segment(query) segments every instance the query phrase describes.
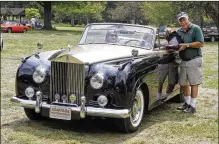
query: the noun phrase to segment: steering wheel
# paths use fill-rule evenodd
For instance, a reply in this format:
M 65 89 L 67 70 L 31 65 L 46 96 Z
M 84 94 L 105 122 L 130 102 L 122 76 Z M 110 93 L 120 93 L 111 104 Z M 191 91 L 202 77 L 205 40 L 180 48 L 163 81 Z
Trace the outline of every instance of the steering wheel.
M 141 41 L 139 40 L 129 40 L 124 43 L 125 44 L 126 44 L 130 42 L 135 41 L 139 43 L 140 45 Z
M 147 49 L 147 47 L 152 48 L 152 45 L 149 43 L 145 41 L 137 40 L 129 40 L 124 43 L 125 44 L 126 44 L 132 41 L 135 41 L 139 43 L 138 45 L 142 47 L 146 47 Z M 142 46 L 142 44 L 143 44 L 143 45 Z

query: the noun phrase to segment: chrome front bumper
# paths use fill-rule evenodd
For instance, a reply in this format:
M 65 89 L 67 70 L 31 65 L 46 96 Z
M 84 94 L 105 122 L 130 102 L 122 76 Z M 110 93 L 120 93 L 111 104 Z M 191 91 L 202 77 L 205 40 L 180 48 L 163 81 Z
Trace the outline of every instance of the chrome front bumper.
M 128 109 L 114 109 L 102 108 L 98 108 L 87 106 L 89 107 L 83 106 L 80 106 L 76 107 L 71 107 L 71 112 L 74 113 L 76 114 L 74 115 L 78 115 L 81 117 L 79 118 L 84 118 L 86 115 L 91 116 L 102 117 L 119 118 L 126 118 L 130 116 L 130 110 Z M 18 98 L 15 96 L 14 95 L 11 99 L 11 102 L 16 105 L 26 108 L 35 109 L 36 107 L 36 101 L 30 100 L 26 100 Z M 49 113 L 47 112 L 45 115 L 44 110 L 47 109 L 48 112 L 50 108 L 50 106 L 53 104 L 49 104 L 46 102 L 42 102 L 40 106 L 41 110 L 42 108 L 41 112 L 44 113 L 44 116 L 49 116 Z

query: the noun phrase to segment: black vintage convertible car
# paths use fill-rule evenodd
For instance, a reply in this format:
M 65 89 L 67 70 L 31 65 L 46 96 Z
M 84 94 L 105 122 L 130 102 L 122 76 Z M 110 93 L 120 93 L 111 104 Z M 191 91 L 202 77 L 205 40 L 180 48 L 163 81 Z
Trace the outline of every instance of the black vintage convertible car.
M 144 112 L 149 110 L 172 98 L 180 102 L 182 100 L 179 94 L 179 84 L 175 83 L 171 90 L 170 95 L 167 99 L 162 101 L 156 98 L 161 77 L 165 69 L 169 69 L 168 64 L 176 62 L 175 57 L 175 52 L 166 50 L 156 43 L 156 29 L 152 27 L 138 25 L 114 23 L 96 23 L 87 25 L 77 47 L 70 47 L 63 49 L 38 53 L 32 55 L 24 58 L 17 71 L 16 80 L 16 95 L 10 99 L 13 103 L 24 107 L 24 111 L 28 118 L 32 120 L 41 119 L 44 117 L 67 120 L 80 119 L 88 117 L 94 117 L 111 118 L 115 121 L 115 125 L 121 130 L 127 132 L 132 132 L 137 130 L 142 121 Z M 168 85 L 167 77 L 162 86 L 163 91 L 167 89 Z M 178 68 L 178 63 L 173 66 L 177 72 Z M 41 47 L 42 43 L 37 46 Z

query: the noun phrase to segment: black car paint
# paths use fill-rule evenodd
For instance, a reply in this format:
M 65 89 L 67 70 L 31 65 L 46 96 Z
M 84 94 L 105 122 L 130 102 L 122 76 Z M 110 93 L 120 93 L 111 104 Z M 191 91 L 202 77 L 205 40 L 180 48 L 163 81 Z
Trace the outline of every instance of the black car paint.
M 109 62 L 105 62 L 93 64 L 88 67 L 86 71 L 85 84 L 85 94 L 87 101 L 96 101 L 99 95 L 106 95 L 109 99 L 109 104 L 105 107 L 116 108 L 130 108 L 133 102 L 135 90 L 143 84 L 146 89 L 148 84 L 144 84 L 143 79 L 145 79 L 148 73 L 153 73 L 160 60 L 160 58 L 155 51 L 154 55 L 144 56 L 139 56 L 139 58 L 130 57 L 130 58 L 124 60 L 124 59 Z M 49 59 L 58 55 L 62 51 L 55 52 L 51 52 L 48 59 L 48 54 L 46 55 L 39 54 L 40 59 L 33 55 L 23 61 L 19 68 L 18 68 L 16 80 L 16 91 L 17 97 L 21 97 L 27 99 L 25 95 L 25 90 L 28 86 L 32 86 L 36 91 L 41 90 L 44 98 L 49 97 L 50 85 L 49 87 L 50 79 L 50 68 L 51 62 Z M 43 63 L 46 68 L 47 75 L 44 82 L 40 84 L 35 83 L 33 80 L 32 75 L 38 65 L 43 62 Z M 90 84 L 90 79 L 94 74 L 99 72 L 102 72 L 104 75 L 104 84 L 102 88 L 98 90 L 93 89 Z M 149 95 L 147 95 L 148 99 L 149 102 Z M 149 91 L 148 89 L 143 91 Z M 47 103 L 50 103 L 49 99 Z

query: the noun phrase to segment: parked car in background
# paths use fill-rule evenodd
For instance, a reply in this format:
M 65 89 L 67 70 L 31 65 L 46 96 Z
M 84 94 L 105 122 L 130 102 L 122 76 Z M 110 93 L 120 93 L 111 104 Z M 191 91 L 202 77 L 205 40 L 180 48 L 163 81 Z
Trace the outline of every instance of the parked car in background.
M 208 41 L 215 42 L 213 41 L 219 40 L 219 29 L 216 27 L 206 27 L 202 29 L 204 37 L 205 40 Z
M 112 118 L 115 122 L 116 127 L 125 132 L 133 132 L 137 130 L 141 124 L 143 118 L 144 112 L 152 109 L 172 98 L 179 102 L 182 102 L 182 95 L 178 95 L 180 86 L 176 84 L 168 98 L 162 101 L 156 99 L 159 82 L 159 77 L 163 75 L 162 73 L 166 67 L 161 69 L 157 66 L 174 60 L 174 52 L 170 52 L 155 44 L 156 40 L 156 33 L 157 29 L 152 27 L 131 24 L 115 23 L 96 23 L 87 25 L 77 47 L 43 52 L 34 54 L 23 59 L 17 71 L 15 83 L 16 95 L 11 98 L 12 102 L 24 107 L 24 111 L 27 117 L 32 120 L 42 119 L 44 117 L 66 120 L 81 119 L 88 117 Z M 167 79 L 164 83 L 163 88 L 166 89 L 168 85 Z M 38 43 L 39 48 L 42 48 L 42 44 Z M 174 67 L 178 70 L 178 64 Z
M 162 39 L 163 38 L 166 36 L 167 30 L 167 26 L 161 26 L 158 28 L 159 35 Z
M 0 36 L 1 37 L 1 41 L 0 48 L 1 52 L 3 49 L 3 45 L 4 47 L 3 42 L 2 32 Z
M 42 29 L 43 28 L 43 24 L 37 23 L 36 28 L 37 29 Z M 32 24 L 28 23 L 24 25 L 29 26 L 27 27 L 31 28 L 31 25 Z
M 15 32 L 21 32 L 25 33 L 31 29 L 27 26 L 25 26 L 18 22 L 14 21 L 3 21 L 3 23 L 1 25 L 1 31 L 10 33 Z

